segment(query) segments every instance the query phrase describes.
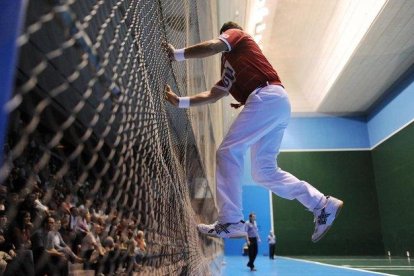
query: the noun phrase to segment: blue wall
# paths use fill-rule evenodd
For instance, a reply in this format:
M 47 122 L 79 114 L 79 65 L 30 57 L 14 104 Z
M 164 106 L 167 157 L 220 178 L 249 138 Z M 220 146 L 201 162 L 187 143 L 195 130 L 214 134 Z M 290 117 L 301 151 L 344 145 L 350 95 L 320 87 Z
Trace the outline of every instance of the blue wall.
M 414 120 L 414 70 L 409 70 L 410 74 L 401 80 L 395 85 L 392 87 L 392 91 L 389 96 L 378 105 L 375 108 L 368 117 L 367 127 L 368 129 L 371 148 L 375 147 L 380 143 L 403 128 Z
M 4 104 L 8 101 L 11 94 L 14 73 L 17 53 L 16 41 L 23 22 L 22 16 L 24 7 L 21 0 L 16 0 L 12 1 L 0 1 L 0 32 L 2 36 L 0 40 L 0 90 L 1 88 L 0 97 L 0 145 L 2 145 L 5 137 L 5 132 L 7 124 L 8 112 L 4 109 Z M 2 154 L 3 146 L 0 146 L 0 159 L 4 155 Z
M 290 122 L 288 127 L 285 132 L 281 147 L 281 150 L 332 150 L 339 149 L 343 150 L 350 149 L 367 149 L 370 147 L 365 119 L 364 117 L 335 117 L 324 116 L 320 117 L 293 117 Z

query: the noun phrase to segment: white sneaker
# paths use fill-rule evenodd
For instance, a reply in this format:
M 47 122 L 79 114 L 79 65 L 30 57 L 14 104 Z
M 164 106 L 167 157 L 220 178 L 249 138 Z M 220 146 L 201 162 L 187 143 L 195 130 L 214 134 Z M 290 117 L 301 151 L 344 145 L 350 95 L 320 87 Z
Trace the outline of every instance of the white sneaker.
M 216 221 L 215 223 L 207 225 L 208 224 L 199 224 L 197 227 L 199 231 L 200 232 L 206 235 L 222 238 L 244 238 L 248 235 L 247 234 L 245 227 L 245 222 L 241 220 L 240 222 L 234 223 L 224 223 Z
M 313 211 L 314 215 L 315 228 L 314 232 L 312 236 L 312 241 L 317 242 L 325 235 L 332 225 L 335 219 L 338 215 L 343 205 L 343 201 L 330 196 L 325 197 L 327 200 L 324 207 L 320 209 Z

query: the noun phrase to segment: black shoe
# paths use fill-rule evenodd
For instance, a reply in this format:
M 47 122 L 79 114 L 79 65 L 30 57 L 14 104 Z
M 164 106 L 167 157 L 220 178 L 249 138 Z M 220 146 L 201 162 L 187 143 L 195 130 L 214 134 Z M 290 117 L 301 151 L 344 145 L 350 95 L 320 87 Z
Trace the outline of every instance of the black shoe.
M 250 270 L 252 271 L 256 271 L 258 270 L 253 267 L 251 267 Z

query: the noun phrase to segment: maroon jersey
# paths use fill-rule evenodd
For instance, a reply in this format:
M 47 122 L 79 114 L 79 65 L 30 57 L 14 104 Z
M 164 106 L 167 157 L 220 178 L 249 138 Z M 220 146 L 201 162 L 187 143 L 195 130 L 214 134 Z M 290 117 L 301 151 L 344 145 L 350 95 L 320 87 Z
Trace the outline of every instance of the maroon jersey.
M 227 44 L 228 50 L 222 54 L 221 69 L 222 79 L 216 83 L 215 87 L 227 91 L 238 101 L 244 104 L 251 92 L 257 88 L 266 84 L 267 81 L 277 84 L 282 85 L 279 77 L 277 73 L 270 64 L 252 37 L 243 31 L 238 29 L 229 29 L 221 34 L 218 38 Z

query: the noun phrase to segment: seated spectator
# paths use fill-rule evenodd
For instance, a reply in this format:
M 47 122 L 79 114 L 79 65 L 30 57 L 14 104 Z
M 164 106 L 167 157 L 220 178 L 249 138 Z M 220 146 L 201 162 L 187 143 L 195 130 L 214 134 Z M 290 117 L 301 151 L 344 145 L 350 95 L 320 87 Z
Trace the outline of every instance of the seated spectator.
M 26 211 L 23 211 L 18 214 L 16 222 L 13 226 L 12 240 L 15 248 L 18 250 L 21 249 L 31 249 L 31 240 L 30 242 L 31 233 L 33 226 L 31 222 L 31 217 L 30 213 Z
M 115 248 L 115 243 L 113 238 L 111 237 L 107 237 L 104 241 L 103 243 L 105 254 L 100 263 L 100 265 L 97 272 L 98 276 L 101 273 L 105 275 L 112 275 L 115 273 L 118 263 L 118 259 L 119 255 Z
M 144 232 L 140 230 L 141 231 L 138 231 L 135 239 L 137 245 L 135 251 L 135 260 L 137 264 L 141 264 L 144 259 L 144 258 L 146 255 L 147 247 L 146 242 L 144 236 Z
M 11 260 L 12 262 L 12 257 L 8 254 L 6 252 L 0 251 L 0 275 L 4 275 L 5 272 L 8 264 Z M 4 242 L 4 238 L 1 234 L 0 237 L 0 243 Z
M 0 210 L 0 234 L 2 234 L 2 235 L 7 231 L 8 225 L 8 220 L 6 214 L 6 210 Z
M 3 200 L 4 199 L 7 197 L 8 191 L 8 187 L 4 185 L 0 185 L 0 196 Z
M 91 217 L 89 212 L 88 210 L 83 208 L 79 208 L 78 210 L 79 214 L 76 218 L 75 224 L 74 225 L 75 239 L 73 244 L 72 249 L 74 252 L 79 253 L 79 248 L 81 244 L 83 239 L 87 234 L 90 230 L 90 226 L 89 225 Z
M 3 211 L 0 211 L 0 275 L 3 275 L 8 265 L 16 255 L 13 249 L 12 250 L 12 245 L 10 242 L 6 242 L 6 238 L 5 235 L 8 231 L 8 227 L 7 218 L 5 214 L 5 210 L 1 210 Z
M 76 223 L 78 219 L 79 214 L 78 210 L 79 209 L 74 206 L 70 208 L 70 228 L 71 230 L 75 230 Z
M 34 206 L 35 208 L 39 213 L 40 215 L 44 216 L 48 216 L 49 214 L 49 208 L 41 202 L 40 196 L 41 198 L 41 194 L 42 193 L 38 192 L 36 193 L 35 194 Z
M 35 274 L 43 276 L 43 275 L 48 274 L 48 268 L 49 256 L 45 250 L 45 241 L 48 232 L 47 219 L 46 219 L 41 222 L 41 226 L 32 233 L 31 238 L 32 249 L 35 267 Z
M 136 263 L 135 258 L 136 253 L 137 243 L 134 238 L 134 234 L 133 230 L 130 229 L 128 232 L 128 239 L 126 240 L 127 256 L 126 264 L 127 270 L 126 269 L 127 274 L 131 274 Z
M 72 259 L 73 261 L 82 262 L 82 259 L 77 256 L 63 240 L 62 237 L 56 228 L 55 220 L 53 217 L 49 217 L 48 220 L 48 227 L 49 231 L 47 235 L 46 245 L 45 248 L 47 252 L 53 256 L 56 256 L 61 258 L 65 260 Z
M 34 267 L 33 252 L 32 254 L 30 237 L 32 228 L 31 219 L 30 213 L 26 211 L 21 211 L 18 215 L 15 223 L 11 226 L 12 232 L 8 236 L 16 253 L 13 259 L 7 267 L 3 275 L 34 275 L 35 272 Z
M 6 198 L 4 197 L 0 197 L 0 211 L 5 211 L 6 209 Z M 3 186 L 1 185 L 0 185 L 1 188 Z
M 89 268 L 98 261 L 99 256 L 103 256 L 104 254 L 104 250 L 101 244 L 99 235 L 102 233 L 102 227 L 98 224 L 93 222 L 92 226 L 92 230 L 88 232 L 84 238 L 83 238 L 80 251 L 82 257 L 85 261 L 87 268 Z
M 81 208 L 79 210 L 79 215 L 75 223 L 75 227 L 74 228 L 75 232 L 82 232 L 86 234 L 90 229 L 89 224 L 91 220 L 91 216 L 90 213 L 87 209 Z
M 144 236 L 144 232 L 140 230 L 141 231 L 138 231 L 136 236 L 137 248 L 142 252 L 146 252 L 147 248 L 146 242 Z
M 72 248 L 72 244 L 75 239 L 76 234 L 75 233 L 75 232 L 71 230 L 70 225 L 70 215 L 68 214 L 64 214 L 61 220 L 61 226 L 59 230 L 58 230 L 62 237 L 65 243 Z
M 6 201 L 7 207 L 8 205 L 7 212 L 7 216 L 13 218 L 17 215 L 18 211 L 20 208 L 20 206 L 23 201 L 19 196 L 18 193 L 16 193 L 12 192 L 14 193 L 9 193 Z
M 75 206 L 72 203 L 72 198 L 73 198 L 71 194 L 70 193 L 66 195 L 64 200 L 61 204 L 61 208 L 64 213 L 71 214 L 71 209 Z
M 36 192 L 32 192 L 34 193 L 29 193 L 25 199 L 24 200 L 20 207 L 20 209 L 25 211 L 30 212 L 32 218 L 38 218 L 41 220 L 46 217 L 45 214 L 42 210 L 36 208 L 36 201 L 37 197 Z

